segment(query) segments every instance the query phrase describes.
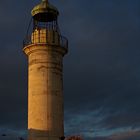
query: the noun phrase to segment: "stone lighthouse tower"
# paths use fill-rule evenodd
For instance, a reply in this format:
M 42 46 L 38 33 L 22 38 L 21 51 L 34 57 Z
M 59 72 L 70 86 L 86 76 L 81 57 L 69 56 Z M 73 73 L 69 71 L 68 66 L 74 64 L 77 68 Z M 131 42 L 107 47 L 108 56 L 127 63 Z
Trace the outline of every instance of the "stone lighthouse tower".
M 28 140 L 60 140 L 64 139 L 63 111 L 63 57 L 67 52 L 68 42 L 65 37 L 61 36 L 58 25 L 57 20 L 59 13 L 56 7 L 55 7 L 48 2 L 48 0 L 42 0 L 41 3 L 34 7 L 31 12 L 32 16 L 32 21 L 31 28 L 32 30 L 24 40 L 24 45 L 23 52 L 27 55 L 28 59 Z

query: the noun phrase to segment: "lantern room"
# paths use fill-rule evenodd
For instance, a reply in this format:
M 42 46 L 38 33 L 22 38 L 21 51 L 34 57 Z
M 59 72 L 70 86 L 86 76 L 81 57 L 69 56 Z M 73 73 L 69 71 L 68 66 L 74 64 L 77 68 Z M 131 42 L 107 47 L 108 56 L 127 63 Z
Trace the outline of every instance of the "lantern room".
M 53 45 L 63 47 L 68 47 L 68 42 L 66 38 L 62 36 L 61 37 L 60 31 L 58 25 L 57 19 L 59 14 L 59 12 L 55 6 L 51 5 L 48 1 L 49 0 L 42 0 L 41 3 L 34 7 L 31 12 L 32 18 L 28 28 L 27 34 L 23 43 L 23 45 L 24 47 L 28 45 L 36 44 L 41 43 L 41 44 L 44 43 L 47 45 Z

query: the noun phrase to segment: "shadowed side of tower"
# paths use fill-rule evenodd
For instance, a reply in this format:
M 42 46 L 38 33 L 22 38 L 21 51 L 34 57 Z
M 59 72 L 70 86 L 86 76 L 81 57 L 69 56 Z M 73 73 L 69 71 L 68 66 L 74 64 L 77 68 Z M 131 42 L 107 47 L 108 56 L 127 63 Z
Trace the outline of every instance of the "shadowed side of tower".
M 33 23 L 33 28 L 31 33 L 28 38 L 24 39 L 24 46 L 23 51 L 28 57 L 28 133 L 28 140 L 58 140 L 63 139 L 64 135 L 63 114 L 63 61 L 63 57 L 67 52 L 68 42 L 66 38 L 61 36 L 59 30 L 57 22 L 57 18 L 59 14 L 58 10 L 53 6 L 46 0 L 42 0 L 40 4 L 34 7 L 32 11 Z

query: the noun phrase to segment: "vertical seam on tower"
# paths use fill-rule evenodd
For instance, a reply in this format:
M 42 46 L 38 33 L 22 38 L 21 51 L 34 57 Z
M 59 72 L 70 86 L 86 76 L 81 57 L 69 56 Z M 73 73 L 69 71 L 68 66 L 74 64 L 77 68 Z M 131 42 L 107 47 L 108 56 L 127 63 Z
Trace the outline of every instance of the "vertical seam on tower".
M 50 114 L 49 115 L 50 111 L 49 111 L 49 94 L 48 94 L 48 96 L 47 96 L 47 121 L 49 121 L 50 122 L 49 118 L 50 119 L 50 116 L 49 116 Z M 50 84 L 48 82 L 49 81 L 49 71 L 48 71 L 48 63 L 47 63 L 47 91 L 49 93 L 49 86 L 48 85 Z M 48 140 L 49 140 L 49 135 L 50 135 L 50 132 L 48 131 Z M 49 125 L 51 124 L 47 123 L 48 124 L 47 128 L 50 127 Z M 48 55 L 48 51 L 47 51 L 47 55 Z M 48 59 L 48 56 L 47 56 Z M 47 38 L 46 38 L 47 39 Z M 48 129 L 49 130 L 49 129 Z

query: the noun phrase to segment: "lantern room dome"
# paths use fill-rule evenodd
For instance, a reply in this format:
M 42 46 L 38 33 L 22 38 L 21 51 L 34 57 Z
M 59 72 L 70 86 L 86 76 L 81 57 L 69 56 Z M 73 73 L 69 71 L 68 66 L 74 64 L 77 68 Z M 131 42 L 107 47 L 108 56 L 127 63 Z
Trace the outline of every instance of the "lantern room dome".
M 50 22 L 56 20 L 58 15 L 59 15 L 59 12 L 55 6 L 51 5 L 48 1 L 49 0 L 42 0 L 41 3 L 34 7 L 32 11 L 31 12 L 33 19 L 40 22 Z

